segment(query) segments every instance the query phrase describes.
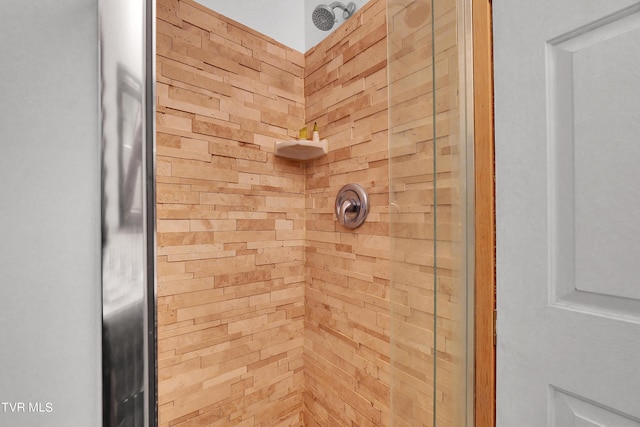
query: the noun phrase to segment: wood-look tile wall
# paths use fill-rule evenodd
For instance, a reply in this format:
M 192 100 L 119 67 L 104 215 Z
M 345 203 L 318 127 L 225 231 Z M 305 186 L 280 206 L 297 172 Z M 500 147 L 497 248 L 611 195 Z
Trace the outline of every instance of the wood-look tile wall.
M 389 188 L 386 1 L 373 0 L 321 43 L 306 54 L 305 89 L 307 127 L 317 121 L 321 135 L 329 140 L 329 155 L 307 164 L 306 195 L 306 262 L 304 375 L 305 379 L 304 418 L 306 426 L 389 426 L 390 337 L 389 331 Z M 359 183 L 368 191 L 371 208 L 367 220 L 359 229 L 348 230 L 337 223 L 334 212 L 335 197 L 339 189 L 349 183 Z
M 159 418 L 161 426 L 302 426 L 304 307 L 305 172 L 299 163 L 273 157 L 274 140 L 293 136 L 304 123 L 304 59 L 303 55 L 188 0 L 157 0 L 157 198 Z
M 459 266 L 454 258 L 460 245 L 458 179 L 459 156 L 455 3 L 448 0 L 436 4 L 436 142 L 434 146 L 433 93 L 431 75 L 431 27 L 415 16 L 430 18 L 431 4 L 424 0 L 390 0 L 391 62 L 387 68 L 387 1 L 373 0 L 305 56 L 188 0 L 158 0 L 158 111 L 157 128 L 160 426 L 262 425 L 353 426 L 432 425 L 434 401 L 438 411 L 438 422 L 454 426 L 461 358 Z M 329 144 L 329 155 L 304 163 L 273 157 L 274 140 L 295 136 L 303 124 L 311 128 L 315 121 Z M 365 186 L 372 206 L 366 223 L 354 231 L 339 226 L 333 213 L 336 192 L 351 181 Z M 434 339 L 435 295 L 438 299 L 437 332 Z M 437 360 L 437 386 L 433 387 L 434 354 Z

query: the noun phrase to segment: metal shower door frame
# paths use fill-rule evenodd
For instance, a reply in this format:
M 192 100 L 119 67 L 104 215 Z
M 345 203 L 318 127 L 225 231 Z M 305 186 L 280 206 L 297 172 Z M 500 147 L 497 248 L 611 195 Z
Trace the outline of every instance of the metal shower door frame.
M 99 0 L 99 54 L 102 194 L 102 316 L 103 426 L 157 426 L 155 248 L 156 241 L 155 218 L 155 103 L 155 2 L 151 0 Z

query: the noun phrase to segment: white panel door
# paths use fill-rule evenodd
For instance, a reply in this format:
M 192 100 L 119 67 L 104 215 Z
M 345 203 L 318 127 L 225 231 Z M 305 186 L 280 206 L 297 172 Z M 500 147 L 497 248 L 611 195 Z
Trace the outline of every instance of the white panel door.
M 640 3 L 636 0 L 495 0 L 494 9 L 497 229 L 497 293 L 498 315 L 497 380 L 497 427 L 537 427 L 640 426 Z

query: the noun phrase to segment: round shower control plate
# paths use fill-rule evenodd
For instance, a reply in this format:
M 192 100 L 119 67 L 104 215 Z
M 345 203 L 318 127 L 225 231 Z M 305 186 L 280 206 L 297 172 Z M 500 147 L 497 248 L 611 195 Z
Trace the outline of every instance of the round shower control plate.
M 365 189 L 358 184 L 350 183 L 341 188 L 337 195 L 335 205 L 335 210 L 336 216 L 341 225 L 350 229 L 355 229 L 363 224 L 368 214 L 369 206 L 368 196 Z

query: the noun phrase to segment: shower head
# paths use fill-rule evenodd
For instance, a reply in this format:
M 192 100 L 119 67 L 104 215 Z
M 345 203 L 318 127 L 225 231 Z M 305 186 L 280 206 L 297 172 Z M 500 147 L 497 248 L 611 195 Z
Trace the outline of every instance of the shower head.
M 334 2 L 329 5 L 322 4 L 317 6 L 312 13 L 312 19 L 315 26 L 322 31 L 329 31 L 333 26 L 336 21 L 333 9 L 338 8 L 343 9 L 343 19 L 347 19 L 354 13 L 356 6 L 354 2 L 350 2 L 347 6 L 339 2 Z

